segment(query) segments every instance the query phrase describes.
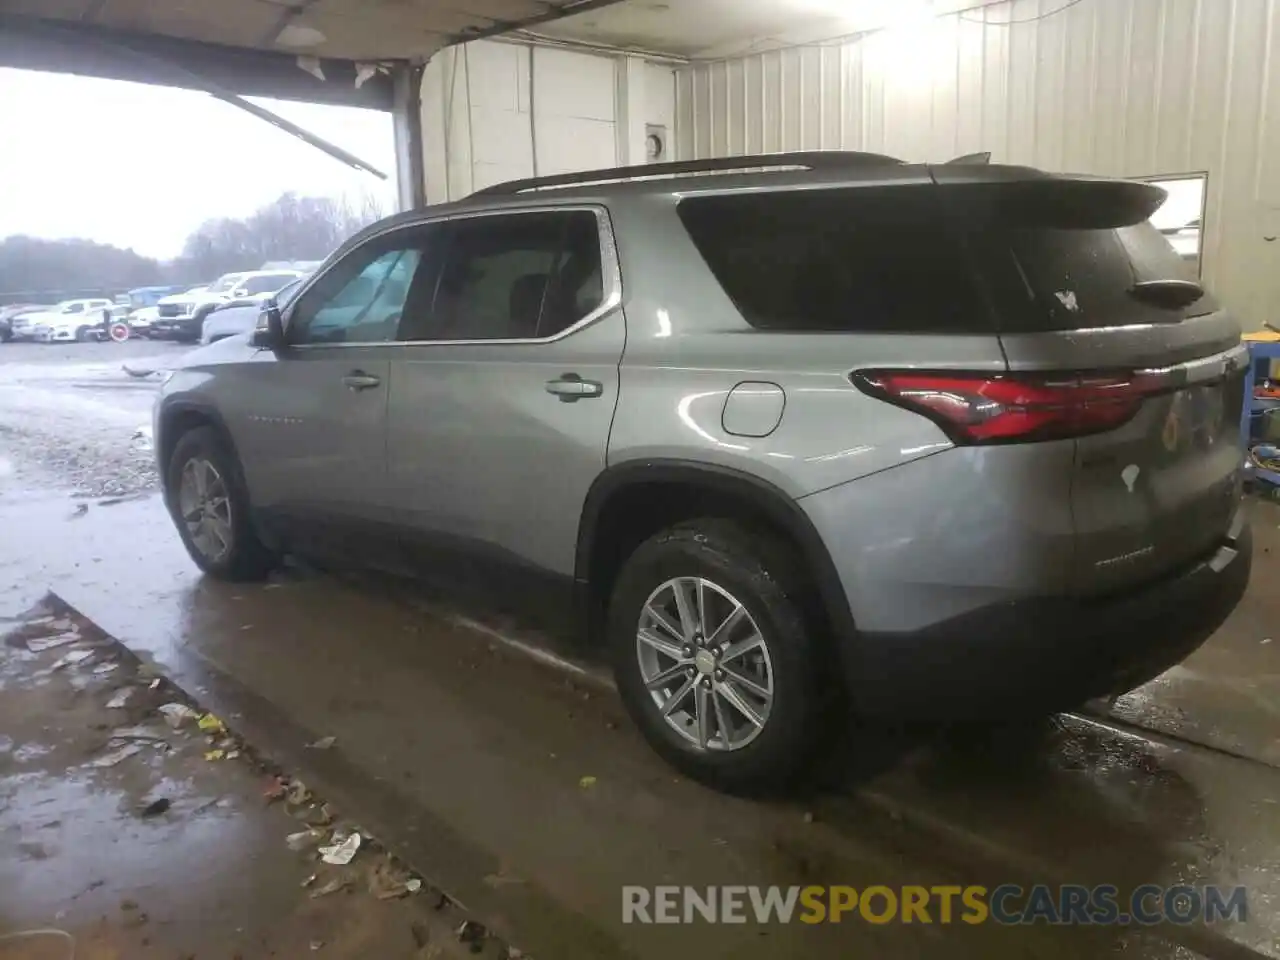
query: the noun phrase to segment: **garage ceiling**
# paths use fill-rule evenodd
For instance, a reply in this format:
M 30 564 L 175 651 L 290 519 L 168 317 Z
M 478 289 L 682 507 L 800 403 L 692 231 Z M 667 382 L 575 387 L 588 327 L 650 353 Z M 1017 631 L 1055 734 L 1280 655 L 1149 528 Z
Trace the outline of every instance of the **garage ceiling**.
M 423 60 L 448 43 L 526 28 L 556 38 L 689 57 L 726 56 L 793 42 L 803 42 L 882 26 L 906 12 L 944 13 L 997 0 L 0 0 L 0 12 L 130 33 L 177 38 L 252 50 L 282 52 L 359 61 L 407 59 Z
M 447 44 L 472 37 L 492 35 L 527 26 L 537 26 L 577 10 L 592 10 L 619 0 L 0 0 L 0 12 L 128 32 L 202 41 L 225 46 L 364 61 L 426 58 Z

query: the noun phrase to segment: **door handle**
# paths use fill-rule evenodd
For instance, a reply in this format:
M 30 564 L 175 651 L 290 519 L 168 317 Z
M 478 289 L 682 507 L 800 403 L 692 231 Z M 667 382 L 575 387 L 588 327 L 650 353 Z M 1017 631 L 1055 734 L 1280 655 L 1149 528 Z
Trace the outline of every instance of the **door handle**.
M 544 386 L 547 392 L 558 396 L 562 402 L 574 402 L 580 399 L 600 397 L 603 393 L 603 384 L 597 381 L 582 379 L 578 374 L 566 373 L 557 379 L 548 381 Z
M 355 370 L 342 378 L 343 385 L 356 392 L 376 387 L 380 385 L 381 381 L 379 377 L 368 374 L 360 370 Z

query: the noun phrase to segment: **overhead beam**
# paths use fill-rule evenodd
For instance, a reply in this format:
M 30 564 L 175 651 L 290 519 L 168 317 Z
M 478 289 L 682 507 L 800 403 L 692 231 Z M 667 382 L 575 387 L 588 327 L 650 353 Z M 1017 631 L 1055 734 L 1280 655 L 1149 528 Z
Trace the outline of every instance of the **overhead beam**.
M 0 13 L 0 66 L 80 75 L 191 89 L 207 89 L 206 81 L 236 94 L 392 111 L 395 102 L 392 77 L 379 72 L 357 87 L 355 62 L 329 58 L 319 59 L 324 80 L 298 67 L 295 55 L 106 28 L 101 25 L 47 20 Z

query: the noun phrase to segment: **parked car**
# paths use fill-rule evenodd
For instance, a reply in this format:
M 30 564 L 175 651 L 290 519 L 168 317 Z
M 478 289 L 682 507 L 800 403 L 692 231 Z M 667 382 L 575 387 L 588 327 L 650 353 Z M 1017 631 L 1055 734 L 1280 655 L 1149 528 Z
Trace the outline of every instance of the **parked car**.
M 217 307 L 207 316 L 202 325 L 201 344 L 206 345 L 233 336 L 250 333 L 255 329 L 266 301 L 258 297 L 251 297 L 231 301 Z M 281 306 L 286 305 L 294 292 L 298 289 L 301 280 L 296 280 L 281 289 L 272 298 Z
M 40 342 L 54 342 L 87 341 L 97 339 L 103 330 L 104 311 L 109 311 L 113 304 L 112 300 L 105 298 L 88 298 L 63 301 L 48 311 L 24 316 L 24 337 L 29 329 L 30 339 Z
M 868 154 L 795 154 L 560 176 L 493 187 L 459 203 L 406 212 L 361 231 L 253 334 L 194 350 L 160 388 L 154 434 L 167 505 L 192 560 L 209 575 L 234 580 L 262 577 L 286 551 L 424 572 L 501 607 L 519 601 L 573 613 L 581 636 L 607 650 L 624 704 L 654 749 L 691 777 L 747 792 L 791 783 L 844 712 L 897 719 L 1051 712 L 1141 684 L 1200 646 L 1243 595 L 1252 558 L 1242 503 L 1239 434 L 1245 354 L 1238 324 L 1195 282 L 1148 218 L 1165 194 L 1149 184 L 1061 176 L 1001 165 L 912 165 Z
M 50 305 L 33 304 L 25 303 L 23 304 L 11 304 L 0 307 L 0 342 L 8 342 L 15 338 L 13 327 L 13 318 L 50 310 Z
M 159 316 L 151 325 L 152 338 L 194 342 L 199 340 L 204 319 L 219 305 L 235 299 L 265 299 L 301 275 L 294 271 L 250 271 L 224 275 L 202 292 L 195 294 L 187 293 L 161 299 L 158 304 Z
M 56 308 L 52 305 L 25 305 L 9 313 L 6 319 L 11 340 L 32 340 L 34 335 L 34 322 L 32 318 L 36 315 L 46 313 Z

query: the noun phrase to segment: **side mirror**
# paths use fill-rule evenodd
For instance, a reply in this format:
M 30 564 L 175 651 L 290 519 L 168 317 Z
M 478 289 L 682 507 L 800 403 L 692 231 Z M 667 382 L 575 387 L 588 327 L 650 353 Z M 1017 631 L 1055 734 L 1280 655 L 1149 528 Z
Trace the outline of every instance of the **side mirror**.
M 285 338 L 283 318 L 280 308 L 274 303 L 268 302 L 263 308 L 259 316 L 257 325 L 250 339 L 250 344 L 255 347 L 273 350 L 281 350 L 285 345 Z

